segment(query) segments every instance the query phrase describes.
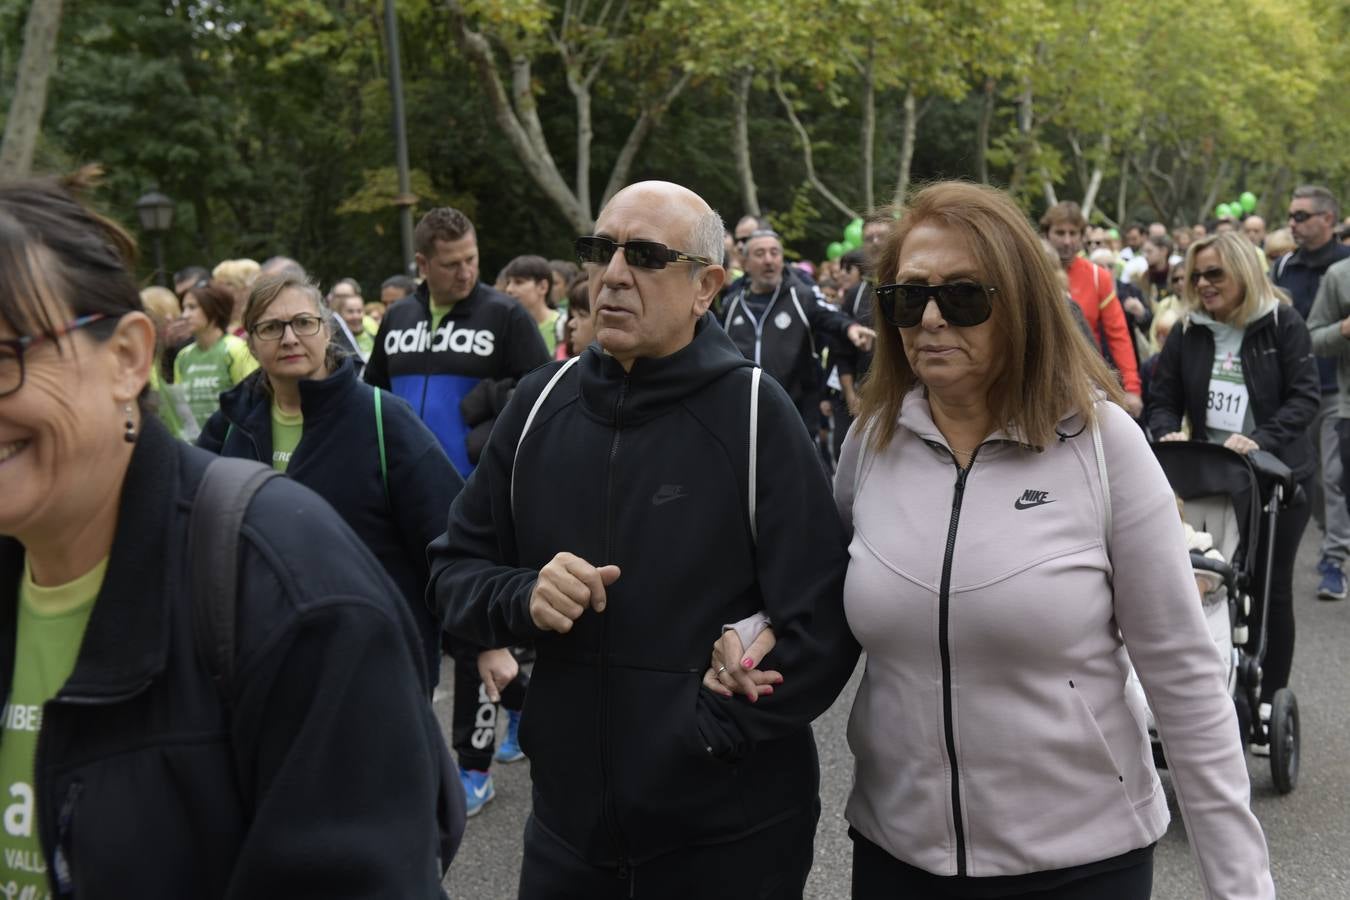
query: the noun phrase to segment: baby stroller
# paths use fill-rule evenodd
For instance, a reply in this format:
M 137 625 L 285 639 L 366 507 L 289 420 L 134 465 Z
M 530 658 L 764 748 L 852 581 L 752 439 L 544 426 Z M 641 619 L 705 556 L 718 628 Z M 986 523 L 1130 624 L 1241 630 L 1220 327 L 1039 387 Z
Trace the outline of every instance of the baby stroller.
M 1276 523 L 1280 508 L 1293 502 L 1298 488 L 1288 467 L 1271 454 L 1260 450 L 1244 456 L 1218 445 L 1200 442 L 1170 442 L 1154 444 L 1154 453 L 1175 493 L 1184 501 L 1183 519 L 1197 530 L 1210 533 L 1225 562 L 1192 552 L 1193 569 L 1214 574 L 1222 585 L 1206 597 L 1206 615 L 1219 647 L 1229 661 L 1229 681 L 1244 742 L 1269 745 L 1272 776 L 1276 790 L 1285 795 L 1296 787 L 1300 757 L 1298 704 L 1294 694 L 1288 687 L 1275 692 L 1268 726 L 1255 713 L 1259 708 L 1263 661 L 1266 647 L 1269 578 L 1256 583 L 1258 548 L 1266 553 L 1264 573 L 1271 570 Z M 1155 760 L 1165 767 L 1160 744 L 1150 722 Z M 1224 618 L 1230 627 L 1224 634 Z

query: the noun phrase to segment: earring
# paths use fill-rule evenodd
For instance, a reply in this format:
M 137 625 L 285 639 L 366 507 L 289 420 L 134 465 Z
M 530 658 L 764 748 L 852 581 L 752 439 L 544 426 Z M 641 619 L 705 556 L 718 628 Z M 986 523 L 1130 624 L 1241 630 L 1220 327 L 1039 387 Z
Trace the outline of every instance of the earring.
M 124 408 L 126 419 L 124 435 L 124 440 L 128 443 L 134 443 L 136 439 L 137 435 L 136 423 L 133 416 L 133 410 L 131 405 L 127 404 Z

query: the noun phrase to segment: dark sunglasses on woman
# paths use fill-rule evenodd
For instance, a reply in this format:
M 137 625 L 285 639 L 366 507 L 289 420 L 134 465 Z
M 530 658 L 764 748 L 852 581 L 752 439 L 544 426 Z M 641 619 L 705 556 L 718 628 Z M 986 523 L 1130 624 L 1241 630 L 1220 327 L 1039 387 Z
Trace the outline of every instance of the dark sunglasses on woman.
M 1202 277 L 1210 284 L 1217 287 L 1221 285 L 1226 279 L 1226 273 L 1222 268 L 1215 267 L 1202 270 L 1193 271 L 1189 276 L 1191 286 L 1197 286 Z
M 989 319 L 992 311 L 992 295 L 998 289 L 969 281 L 935 285 L 900 283 L 881 285 L 875 289 L 883 316 L 893 326 L 907 328 L 919 325 L 930 300 L 936 301 L 941 316 L 950 326 L 965 327 L 978 325 Z

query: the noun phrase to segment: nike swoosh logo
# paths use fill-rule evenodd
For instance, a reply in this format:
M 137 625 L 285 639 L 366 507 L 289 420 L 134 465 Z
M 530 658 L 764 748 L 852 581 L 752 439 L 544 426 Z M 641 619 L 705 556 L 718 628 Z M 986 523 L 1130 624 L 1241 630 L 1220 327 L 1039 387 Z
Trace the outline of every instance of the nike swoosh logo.
M 660 506 L 675 500 L 684 498 L 689 495 L 681 490 L 674 491 L 663 491 L 659 492 L 652 497 L 652 506 Z
M 488 792 L 489 787 L 486 783 L 479 788 L 475 788 L 472 792 L 475 799 L 483 799 Z
M 1023 510 L 1032 508 L 1050 503 L 1057 502 L 1054 500 L 1042 500 L 1029 503 L 1026 503 L 1019 499 L 1015 502 L 1014 506 L 1016 510 Z

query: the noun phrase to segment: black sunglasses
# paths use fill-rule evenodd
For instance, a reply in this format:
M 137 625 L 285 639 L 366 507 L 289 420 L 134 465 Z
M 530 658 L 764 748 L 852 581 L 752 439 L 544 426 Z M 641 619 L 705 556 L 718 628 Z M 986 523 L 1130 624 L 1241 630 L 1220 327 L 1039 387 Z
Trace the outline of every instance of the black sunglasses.
M 930 299 L 936 301 L 940 314 L 949 325 L 963 327 L 979 325 L 989 319 L 992 311 L 991 295 L 998 289 L 969 281 L 935 285 L 906 283 L 880 285 L 875 289 L 883 316 L 893 326 L 904 328 L 920 325 Z
M 637 240 L 619 243 L 609 238 L 597 236 L 584 236 L 576 239 L 575 248 L 578 259 L 582 264 L 592 263 L 606 265 L 611 261 L 616 250 L 623 249 L 626 262 L 631 266 L 649 269 L 663 269 L 668 263 L 681 262 L 690 262 L 702 265 L 714 265 L 712 260 L 672 249 L 659 242 Z
M 1189 276 L 1191 286 L 1198 286 L 1200 280 L 1203 278 L 1212 285 L 1216 287 L 1221 285 L 1226 279 L 1226 273 L 1222 268 L 1215 267 L 1202 270 L 1193 271 Z
M 1302 210 L 1297 211 L 1293 211 L 1288 214 L 1288 219 L 1298 224 L 1302 224 L 1315 215 L 1321 215 L 1322 213 L 1315 213 Z

